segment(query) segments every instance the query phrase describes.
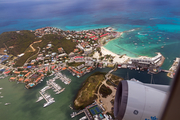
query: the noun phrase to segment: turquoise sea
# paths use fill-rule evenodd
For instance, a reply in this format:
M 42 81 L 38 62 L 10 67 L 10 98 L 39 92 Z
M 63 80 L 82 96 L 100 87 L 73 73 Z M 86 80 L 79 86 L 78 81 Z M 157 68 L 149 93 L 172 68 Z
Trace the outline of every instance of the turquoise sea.
M 101 28 L 106 27 L 114 27 L 116 30 L 121 32 L 126 31 L 121 37 L 106 44 L 105 47 L 113 52 L 120 54 L 126 54 L 132 57 L 137 57 L 137 55 L 156 56 L 155 52 L 160 52 L 164 55 L 166 59 L 162 67 L 164 69 L 169 69 L 176 57 L 180 56 L 179 48 L 180 44 L 180 2 L 179 0 L 105 0 L 92 0 L 88 1 L 80 0 L 37 0 L 0 0 L 0 34 L 7 31 L 24 30 L 34 30 L 43 27 L 50 26 L 59 28 L 65 30 L 84 30 Z M 0 96 L 5 96 L 0 99 L 0 120 L 28 120 L 32 119 L 37 120 L 70 120 L 70 114 L 72 111 L 68 106 L 73 104 L 73 101 L 84 80 L 91 74 L 96 71 L 108 72 L 110 68 L 103 69 L 98 69 L 84 76 L 79 79 L 72 76 L 68 71 L 62 72 L 72 79 L 71 85 L 65 85 L 58 80 L 57 83 L 66 88 L 64 92 L 56 96 L 51 90 L 47 91 L 54 97 L 56 102 L 46 108 L 42 108 L 45 101 L 35 103 L 39 95 L 38 91 L 44 87 L 49 77 L 44 80 L 41 84 L 30 90 L 25 89 L 23 84 L 17 84 L 14 82 L 9 82 L 8 78 L 0 79 L 0 87 L 3 87 Z M 121 69 L 114 72 L 114 74 L 125 78 L 135 78 L 146 83 L 150 83 L 151 76 L 145 72 L 131 71 L 127 69 Z M 173 81 L 167 77 L 165 73 L 160 73 L 153 76 L 155 84 L 169 84 Z M 6 106 L 3 104 L 10 101 L 11 105 Z M 77 120 L 82 116 L 73 119 Z M 132 29 L 138 29 L 131 32 Z

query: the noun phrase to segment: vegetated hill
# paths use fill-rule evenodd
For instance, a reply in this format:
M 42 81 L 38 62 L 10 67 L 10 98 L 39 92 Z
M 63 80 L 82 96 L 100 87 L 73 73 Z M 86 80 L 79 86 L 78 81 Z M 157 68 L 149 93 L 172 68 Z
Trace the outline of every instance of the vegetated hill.
M 31 32 L 27 30 L 22 30 L 24 31 L 20 31 L 19 33 L 15 31 L 7 32 L 2 33 L 0 36 L 0 48 L 6 48 L 5 45 L 6 45 L 8 49 L 11 45 L 12 46 L 15 48 L 11 48 L 7 50 L 9 51 L 9 54 L 15 55 L 15 56 L 22 53 L 27 49 L 25 48 L 28 48 L 30 44 L 37 40 L 39 40 L 35 37 L 34 32 Z
M 71 41 L 73 40 L 66 40 L 66 38 L 61 36 L 62 35 L 52 34 L 45 35 L 41 38 L 37 38 L 34 34 L 35 33 L 27 30 L 22 30 L 24 31 L 20 31 L 19 33 L 15 31 L 7 32 L 2 33 L 0 36 L 0 48 L 5 48 L 5 44 L 7 47 L 10 55 L 11 54 L 17 56 L 19 54 L 23 53 L 29 46 L 29 45 L 35 41 L 42 40 L 42 42 L 38 44 L 40 48 L 46 47 L 47 44 L 51 42 L 53 45 L 52 51 L 56 53 L 59 47 L 63 47 L 66 53 L 68 53 L 72 52 L 76 45 L 77 44 Z M 15 48 L 10 48 L 8 47 L 12 46 Z
M 60 36 L 62 35 L 52 34 L 47 34 L 49 35 L 44 35 L 41 39 L 43 40 L 41 41 L 43 42 L 39 43 L 39 47 L 42 48 L 47 46 L 47 44 L 51 42 L 52 46 L 53 44 L 52 50 L 53 52 L 57 52 L 59 47 L 63 47 L 63 48 L 67 54 L 68 54 L 73 51 L 76 46 L 76 43 L 74 42 L 71 41 L 73 40 L 68 40 L 64 37 Z
M 73 51 L 76 45 L 77 44 L 71 41 L 73 40 L 66 40 L 66 38 L 60 35 L 55 34 L 51 34 L 45 35 L 41 38 L 36 37 L 33 32 L 26 30 L 24 30 L 19 32 L 13 31 L 9 32 L 5 32 L 0 35 L 0 48 L 4 48 L 8 49 L 8 54 L 13 54 L 11 55 L 17 56 L 17 55 L 25 52 L 25 55 L 18 59 L 15 65 L 16 66 L 22 66 L 27 59 L 37 53 L 37 48 L 38 47 L 42 48 L 41 49 L 47 46 L 47 44 L 51 43 L 53 46 L 51 50 L 53 51 L 51 52 L 57 52 L 59 47 L 63 47 L 63 48 L 67 54 L 68 52 L 68 54 Z M 28 51 L 27 49 L 30 45 L 31 44 L 35 41 L 40 41 L 38 40 L 42 40 L 42 42 L 38 43 L 34 45 L 33 45 L 36 50 L 36 51 L 32 52 L 26 52 Z
M 83 83 L 83 85 L 78 92 L 74 101 L 74 108 L 77 109 L 83 109 L 88 105 L 89 105 L 94 102 L 94 100 L 98 97 L 95 95 L 99 87 L 99 86 L 105 78 L 104 78 L 106 73 L 98 72 L 96 72 L 94 73 L 86 79 L 85 83 Z

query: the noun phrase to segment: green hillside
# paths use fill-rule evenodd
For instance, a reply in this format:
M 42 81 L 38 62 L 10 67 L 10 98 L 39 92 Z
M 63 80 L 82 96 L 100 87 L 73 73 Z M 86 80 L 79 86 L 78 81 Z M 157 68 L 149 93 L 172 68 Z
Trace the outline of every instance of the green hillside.
M 0 35 L 0 48 L 5 48 L 8 50 L 8 54 L 13 54 L 11 55 L 17 56 L 18 54 L 25 53 L 25 55 L 18 59 L 15 65 L 16 66 L 22 66 L 27 59 L 37 53 L 37 46 L 38 47 L 42 48 L 41 49 L 47 46 L 47 44 L 51 43 L 53 46 L 51 50 L 53 51 L 51 52 L 57 52 L 59 47 L 63 47 L 64 51 L 69 54 L 71 52 L 72 52 L 76 45 L 77 44 L 71 41 L 73 40 L 66 40 L 66 38 L 56 34 L 51 34 L 45 35 L 41 38 L 36 37 L 33 32 L 26 30 L 24 30 L 19 32 L 13 31 L 9 32 L 5 32 Z M 37 41 L 41 40 L 43 41 L 32 46 L 36 49 L 36 51 L 32 52 L 28 52 L 28 50 L 32 48 L 28 47 L 35 41 Z

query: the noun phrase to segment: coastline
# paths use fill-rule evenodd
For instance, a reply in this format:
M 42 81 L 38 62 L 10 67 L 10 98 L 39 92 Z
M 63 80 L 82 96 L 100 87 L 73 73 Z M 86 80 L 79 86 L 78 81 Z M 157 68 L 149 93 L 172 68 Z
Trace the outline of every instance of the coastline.
M 105 56 L 105 55 L 111 55 L 114 56 L 114 60 L 113 60 L 113 63 L 125 63 L 131 57 L 128 57 L 129 56 L 123 55 L 122 57 L 120 55 L 118 55 L 105 48 L 104 46 L 101 47 L 102 56 Z M 121 58 L 120 58 L 121 57 Z

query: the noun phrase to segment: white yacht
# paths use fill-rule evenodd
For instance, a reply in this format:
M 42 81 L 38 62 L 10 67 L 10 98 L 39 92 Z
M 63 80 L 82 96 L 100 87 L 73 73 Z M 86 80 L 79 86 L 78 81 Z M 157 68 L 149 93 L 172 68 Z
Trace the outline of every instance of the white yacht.
M 8 105 L 12 103 L 10 103 L 5 103 L 5 105 Z
M 3 98 L 5 96 L 0 96 L 0 98 Z
M 63 89 L 55 93 L 58 94 L 64 91 L 65 89 L 64 87 Z
M 3 88 L 0 88 L 1 91 Z
M 41 95 L 36 102 L 38 102 L 44 99 L 43 98 Z
M 46 107 L 51 104 L 55 102 L 54 98 L 50 99 L 47 103 L 45 103 L 43 107 Z

